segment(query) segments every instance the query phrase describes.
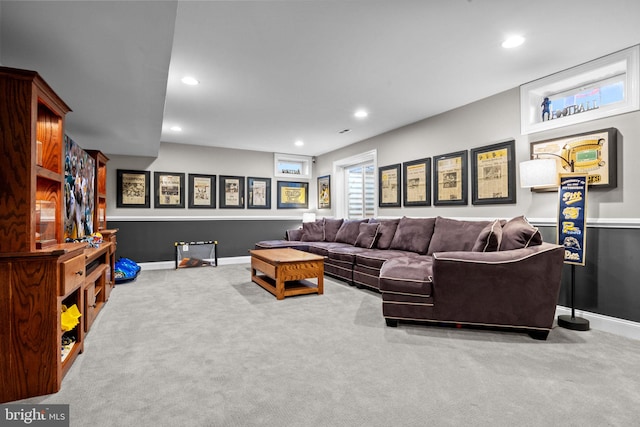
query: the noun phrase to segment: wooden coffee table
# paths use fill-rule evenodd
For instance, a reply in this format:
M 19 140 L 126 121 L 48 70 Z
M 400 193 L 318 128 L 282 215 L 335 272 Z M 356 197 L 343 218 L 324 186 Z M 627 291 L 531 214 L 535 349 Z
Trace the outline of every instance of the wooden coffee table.
M 289 296 L 314 293 L 323 294 L 324 257 L 290 248 L 279 248 L 275 249 L 264 249 L 250 250 L 251 258 L 251 280 L 273 294 L 279 301 Z M 317 278 L 317 285 L 307 280 L 309 278 Z M 256 274 L 259 270 L 263 275 Z

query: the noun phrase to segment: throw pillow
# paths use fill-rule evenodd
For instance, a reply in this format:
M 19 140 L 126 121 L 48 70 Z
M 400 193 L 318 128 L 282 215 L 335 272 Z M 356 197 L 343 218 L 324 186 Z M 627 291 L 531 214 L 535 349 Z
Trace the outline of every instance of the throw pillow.
M 302 236 L 303 231 L 302 228 L 288 230 L 286 230 L 286 240 L 291 241 L 300 241 Z
M 377 240 L 376 247 L 380 249 L 389 249 L 390 246 L 398 226 L 400 219 L 394 219 L 390 220 L 378 220 L 379 225 L 378 230 L 378 235 Z
M 303 231 L 301 241 L 324 241 L 324 220 L 320 219 L 313 222 L 307 222 L 302 224 Z
M 480 233 L 472 249 L 475 252 L 490 252 L 497 251 L 500 246 L 502 238 L 502 228 L 501 221 L 496 219 L 496 220 L 486 226 Z
M 523 248 L 539 245 L 542 243 L 542 238 L 539 230 L 528 222 L 524 216 L 519 216 L 508 221 L 502 228 L 502 240 L 499 247 L 500 251 Z
M 331 242 L 335 241 L 337 233 L 339 230 L 343 222 L 343 219 L 338 219 L 324 218 L 324 240 Z
M 426 254 L 433 233 L 435 222 L 435 218 L 414 218 L 402 217 L 399 222 L 394 236 L 390 245 L 390 249 L 394 249 L 415 252 L 421 254 Z
M 335 241 L 338 242 L 354 245 L 359 234 L 359 225 L 362 223 L 368 223 L 368 218 L 363 220 L 345 220 L 338 231 L 336 235 Z
M 376 238 L 379 225 L 378 223 L 361 223 L 359 226 L 359 233 L 356 239 L 355 246 L 371 249 L 374 245 Z
M 437 216 L 435 223 L 435 227 L 429 247 L 428 254 L 430 255 L 436 252 L 459 251 L 471 251 L 481 230 L 490 222 L 486 221 L 478 221 L 458 220 Z

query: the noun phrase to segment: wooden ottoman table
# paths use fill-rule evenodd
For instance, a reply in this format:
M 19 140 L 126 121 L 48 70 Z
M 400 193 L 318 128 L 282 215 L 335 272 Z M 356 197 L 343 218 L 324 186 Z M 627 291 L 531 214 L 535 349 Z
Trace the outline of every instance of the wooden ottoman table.
M 288 296 L 316 293 L 323 294 L 324 257 L 290 248 L 278 248 L 274 249 L 262 249 L 250 250 L 251 258 L 251 280 L 271 293 L 280 301 Z M 304 279 L 317 278 L 317 285 Z M 264 273 L 261 275 L 257 274 L 258 271 Z

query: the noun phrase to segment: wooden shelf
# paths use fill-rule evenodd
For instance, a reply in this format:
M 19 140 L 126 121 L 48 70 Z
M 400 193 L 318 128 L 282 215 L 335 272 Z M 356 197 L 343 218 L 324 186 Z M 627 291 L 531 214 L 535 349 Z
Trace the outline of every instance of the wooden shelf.
M 3 200 L 11 200 L 12 206 L 0 216 L 0 375 L 0 403 L 8 402 L 58 392 L 63 377 L 84 349 L 84 334 L 107 300 L 113 286 L 113 270 L 115 262 L 116 230 L 105 231 L 105 243 L 98 249 L 87 249 L 87 243 L 64 243 L 64 119 L 70 109 L 36 72 L 0 67 L 0 127 L 9 137 L 0 139 L 0 170 L 6 171 L 2 185 Z M 75 304 L 81 314 L 78 324 L 70 331 L 62 332 L 61 308 L 63 304 L 68 307 Z M 102 177 L 98 199 L 106 209 L 106 157 L 101 155 L 96 167 L 103 168 L 95 174 Z M 63 334 L 74 335 L 76 342 L 63 360 L 61 352 Z

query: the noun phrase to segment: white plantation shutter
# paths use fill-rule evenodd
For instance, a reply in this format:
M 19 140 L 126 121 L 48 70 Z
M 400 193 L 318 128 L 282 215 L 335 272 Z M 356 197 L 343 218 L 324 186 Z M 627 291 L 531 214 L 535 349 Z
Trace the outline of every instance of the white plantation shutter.
M 366 163 L 352 166 L 345 169 L 345 173 L 346 177 L 345 182 L 346 186 L 345 193 L 347 200 L 347 215 L 348 219 L 360 219 L 374 217 L 375 213 L 376 196 L 375 191 L 375 169 L 373 163 Z

